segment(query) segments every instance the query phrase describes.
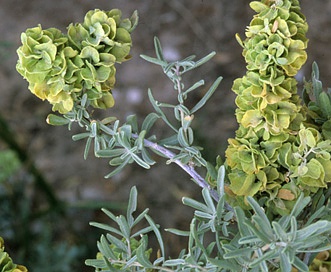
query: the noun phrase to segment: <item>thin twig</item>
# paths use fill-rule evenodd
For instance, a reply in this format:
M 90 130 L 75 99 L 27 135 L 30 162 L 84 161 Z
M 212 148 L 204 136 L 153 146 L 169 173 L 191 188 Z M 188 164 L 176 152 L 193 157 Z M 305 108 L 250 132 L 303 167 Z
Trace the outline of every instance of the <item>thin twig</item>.
M 197 173 L 193 167 L 182 163 L 181 161 L 177 159 L 172 159 L 174 158 L 176 154 L 164 147 L 157 144 L 146 139 L 144 139 L 144 146 L 153 149 L 158 152 L 162 154 L 173 162 L 175 163 L 193 178 L 201 188 L 206 188 L 209 190 L 210 194 L 215 201 L 219 202 L 220 197 L 218 193 L 213 189 L 210 186 L 206 181 L 199 173 Z M 229 211 L 234 211 L 233 207 L 225 201 L 225 208 Z M 139 136 L 136 134 L 132 134 L 132 137 L 136 139 Z
M 166 157 L 170 159 L 180 167 L 194 179 L 198 184 L 201 188 L 207 188 L 210 192 L 210 193 L 214 200 L 218 202 L 219 200 L 219 196 L 217 192 L 211 188 L 209 184 L 197 173 L 193 167 L 182 163 L 181 161 L 177 159 L 173 160 L 176 154 L 162 146 L 159 145 L 146 139 L 144 139 L 144 145 L 149 148 L 151 148 L 161 153 Z M 137 135 L 131 135 L 135 138 L 139 136 Z
M 304 256 L 303 262 L 307 265 L 309 264 L 310 258 L 312 253 L 310 252 L 306 252 Z
M 180 167 L 194 179 L 201 188 L 206 188 L 209 190 L 210 194 L 215 201 L 218 202 L 220 198 L 220 197 L 216 191 L 210 187 L 210 186 L 206 181 L 199 173 L 197 173 L 193 167 L 182 163 L 181 161 L 177 159 L 173 160 L 173 159 L 176 154 L 166 148 L 148 140 L 144 139 L 144 146 L 155 150 L 161 153 L 166 157 L 170 159 Z M 234 211 L 233 207 L 225 201 L 225 208 L 229 211 Z M 138 135 L 132 134 L 133 137 L 137 139 Z

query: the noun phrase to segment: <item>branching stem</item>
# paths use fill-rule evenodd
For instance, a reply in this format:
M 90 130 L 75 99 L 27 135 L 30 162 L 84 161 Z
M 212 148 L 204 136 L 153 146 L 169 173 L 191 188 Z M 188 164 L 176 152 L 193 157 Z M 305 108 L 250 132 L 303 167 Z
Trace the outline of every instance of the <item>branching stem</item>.
M 170 159 L 180 167 L 194 179 L 198 184 L 201 188 L 207 188 L 209 191 L 214 200 L 218 202 L 219 200 L 219 196 L 217 192 L 211 188 L 209 184 L 197 173 L 193 167 L 182 163 L 181 161 L 176 159 L 174 161 L 173 159 L 176 154 L 166 148 L 148 140 L 144 139 L 144 146 L 155 150 L 162 154 L 169 159 Z M 138 138 L 138 135 L 134 134 L 132 134 L 133 138 Z

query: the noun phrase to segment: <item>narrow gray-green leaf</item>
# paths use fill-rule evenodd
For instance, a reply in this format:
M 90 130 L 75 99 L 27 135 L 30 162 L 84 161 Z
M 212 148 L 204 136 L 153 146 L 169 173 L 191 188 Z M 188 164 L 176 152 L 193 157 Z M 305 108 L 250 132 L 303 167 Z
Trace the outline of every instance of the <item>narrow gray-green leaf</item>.
M 131 153 L 131 156 L 136 163 L 140 166 L 146 169 L 150 169 L 150 165 L 144 161 L 139 156 L 134 153 Z
M 225 169 L 224 165 L 221 165 L 218 170 L 217 175 L 217 191 L 220 196 L 223 196 L 224 194 L 224 185 L 225 173 Z
M 202 87 L 205 83 L 204 80 L 201 80 L 197 82 L 189 88 L 183 93 L 183 96 L 185 96 L 190 92 L 200 87 L 201 85 Z
M 156 54 L 158 59 L 164 62 L 165 62 L 165 59 L 164 59 L 162 47 L 159 39 L 157 38 L 159 37 L 154 37 L 154 45 Z
M 288 238 L 288 237 L 287 233 L 286 233 L 278 222 L 273 221 L 272 224 L 274 230 L 276 234 L 278 239 L 283 242 L 287 242 Z
M 186 263 L 184 259 L 169 259 L 171 260 L 166 260 L 163 264 L 163 266 L 171 266 L 169 267 L 183 265 Z
M 291 215 L 297 217 L 304 209 L 310 202 L 311 201 L 311 197 L 307 196 L 305 198 L 303 193 L 300 195 L 303 196 L 299 199 L 298 200 L 292 210 Z
M 155 162 L 149 154 L 149 152 L 145 149 L 147 148 L 142 148 L 141 152 L 142 158 L 147 164 L 151 165 L 155 164 Z
M 181 127 L 180 129 L 179 127 L 178 135 L 178 139 L 177 137 L 179 144 L 183 147 L 189 147 L 190 145 L 190 144 L 187 137 L 185 130 Z
M 196 68 L 207 62 L 213 57 L 216 55 L 216 51 L 215 53 L 214 51 L 210 53 L 206 56 L 196 62 L 195 63 L 194 67 L 191 69 Z
M 244 225 L 246 225 L 255 235 L 261 239 L 261 241 L 262 241 L 267 244 L 272 242 L 273 237 L 268 236 L 268 235 L 262 227 L 258 226 L 256 226 L 253 224 L 247 219 L 244 220 Z
M 187 136 L 189 145 L 192 145 L 194 141 L 194 135 L 193 131 L 191 127 L 188 127 L 187 130 Z
M 136 186 L 133 186 L 130 191 L 130 193 L 127 210 L 127 221 L 130 228 L 132 227 L 134 222 L 133 213 L 136 211 L 137 207 L 137 196 L 138 194 Z
M 131 238 L 141 237 L 141 236 L 146 234 L 154 230 L 153 229 L 151 226 L 149 226 L 144 228 L 143 228 L 131 235 Z
M 129 225 L 126 219 L 123 215 L 121 215 L 116 218 L 117 219 L 117 223 L 120 228 L 122 235 L 124 238 L 129 239 L 130 237 L 131 230 Z
M 193 235 L 194 239 L 194 240 L 198 248 L 203 252 L 205 256 L 208 256 L 205 246 L 202 244 L 201 239 L 202 241 L 201 236 L 200 238 L 197 229 L 196 231 L 197 220 L 198 219 L 194 218 L 191 223 L 190 226 L 190 233 Z
M 114 130 L 113 130 L 102 123 L 98 124 L 100 125 L 100 129 L 104 132 L 110 135 L 114 135 L 115 134 Z
M 183 204 L 191 207 L 197 210 L 199 210 L 207 213 L 211 211 L 210 210 L 206 205 L 195 200 L 190 198 L 184 197 L 182 199 Z
M 121 235 L 121 232 L 113 227 L 110 226 L 106 224 L 94 222 L 90 222 L 90 225 L 104 230 L 114 233 L 118 235 Z
M 213 84 L 209 89 L 198 103 L 192 108 L 191 113 L 192 114 L 199 110 L 199 109 L 205 105 L 205 104 L 209 99 L 215 91 L 218 86 L 220 83 L 222 79 L 222 77 L 220 77 L 216 79 L 216 80 Z
M 203 198 L 206 204 L 210 210 L 209 213 L 210 213 L 214 214 L 216 211 L 216 209 L 212 198 L 208 189 L 206 188 L 205 187 L 202 191 Z
M 236 207 L 235 208 L 235 212 L 237 220 L 239 231 L 242 237 L 247 236 L 251 236 L 252 234 L 252 233 L 245 225 L 245 214 L 243 210 L 238 206 Z
M 254 250 L 255 249 L 248 247 L 244 247 L 246 248 L 242 248 L 231 250 L 231 251 L 224 254 L 223 257 L 226 259 L 242 257 L 245 255 L 250 255 Z
M 212 163 L 208 162 L 207 163 L 206 165 L 207 171 L 212 180 L 217 180 L 217 170 L 216 170 L 214 165 Z
M 327 244 L 329 245 L 323 246 L 322 246 L 315 248 L 311 249 L 313 248 L 309 248 L 306 250 L 304 250 L 298 249 L 297 252 L 302 252 L 317 253 L 325 251 L 327 251 L 331 250 L 331 245 Z M 321 243 L 321 241 L 318 242 Z
M 314 61 L 312 65 L 313 75 L 317 80 L 319 77 L 319 68 L 316 62 Z
M 151 113 L 147 115 L 142 124 L 141 129 L 142 131 L 145 130 L 147 134 L 148 133 L 150 129 L 151 129 L 154 124 L 160 117 L 158 114 L 154 113 Z
M 296 256 L 295 257 L 293 263 L 293 265 L 299 270 L 297 271 L 304 272 L 308 272 L 309 270 L 308 266 L 300 259 Z
M 255 235 L 251 235 L 249 236 L 245 236 L 239 239 L 238 242 L 240 244 L 244 244 L 257 243 L 261 241 L 260 238 L 259 238 Z
M 103 269 L 103 271 L 114 271 L 116 272 L 117 270 L 118 269 L 110 268 L 105 265 L 106 263 L 104 259 L 101 260 L 97 259 L 87 259 L 85 262 L 85 263 L 87 266 L 91 266 L 96 268 Z M 109 270 L 104 270 L 104 268 L 111 269 Z
M 264 211 L 260 206 L 256 200 L 252 197 L 248 196 L 247 199 L 250 205 L 258 216 L 262 219 L 263 225 L 264 226 L 259 226 L 264 229 L 264 231 L 270 235 L 272 234 L 272 230 L 270 222 Z
M 147 214 L 149 210 L 147 207 L 145 210 L 136 217 L 133 223 L 132 227 L 136 225 L 143 219 L 144 219 L 146 214 Z
M 135 254 L 132 258 L 127 261 L 124 267 L 125 268 L 120 271 L 124 271 L 122 270 L 127 271 L 128 271 L 128 268 L 137 261 L 137 257 Z
M 90 148 L 92 141 L 93 138 L 89 137 L 88 136 L 86 143 L 84 151 L 84 157 L 85 161 L 87 159 Z
M 164 61 L 160 60 L 156 58 L 150 57 L 146 55 L 142 55 L 144 54 L 140 55 L 140 57 L 149 62 L 163 67 L 164 66 L 168 64 Z
M 176 132 L 178 132 L 178 131 L 169 121 L 163 112 L 158 105 L 158 104 L 154 98 L 150 89 L 148 89 L 148 96 L 151 103 L 156 112 L 157 112 L 165 123 L 172 129 Z
M 209 220 L 213 219 L 214 215 L 210 213 L 207 213 L 199 211 L 196 211 L 194 212 L 195 216 L 196 216 L 200 218 L 208 219 Z
M 136 9 L 131 16 L 130 19 L 131 24 L 131 28 L 127 30 L 131 33 L 137 26 L 139 21 L 138 11 Z
M 112 166 L 117 166 L 121 165 L 124 161 L 124 159 L 128 159 L 129 158 L 130 160 L 130 154 L 126 153 L 128 152 L 126 150 L 125 153 L 123 153 L 120 157 L 116 157 L 110 160 L 109 163 Z
M 188 237 L 189 235 L 189 231 L 185 231 L 171 228 L 167 228 L 169 229 L 165 229 L 165 231 L 175 234 L 175 235 Z
M 76 141 L 86 138 L 90 136 L 90 132 L 84 132 L 86 133 L 82 133 L 74 135 L 72 137 L 73 140 Z
M 331 227 L 331 222 L 324 220 L 320 220 L 302 229 L 297 232 L 297 239 L 298 241 L 302 241 L 304 239 L 313 235 L 317 235 L 324 232 L 329 231 L 330 231 Z
M 169 137 L 161 140 L 157 143 L 160 145 L 165 146 L 170 146 L 174 145 L 173 146 L 178 144 L 178 142 L 177 135 L 173 135 Z
M 112 235 L 108 233 L 107 235 L 106 233 L 106 237 L 108 241 L 119 249 L 123 251 L 123 252 L 127 252 L 128 250 L 127 244 L 126 246 L 125 243 L 119 239 Z
M 290 235 L 291 241 L 292 241 L 296 240 L 297 230 L 297 221 L 295 217 L 292 217 L 291 220 L 291 224 L 290 233 L 291 237 Z
M 123 148 L 120 148 L 116 149 L 106 149 L 100 150 L 96 152 L 96 156 L 102 158 L 111 158 L 120 156 L 127 151 Z
M 154 266 L 160 266 L 164 261 L 164 257 L 160 257 L 156 259 L 153 263 Z
M 145 217 L 148 222 L 153 229 L 154 232 L 157 238 L 161 251 L 161 256 L 164 257 L 165 257 L 164 245 L 162 237 L 160 232 L 157 226 L 154 222 L 151 217 L 146 214 Z
M 310 202 L 310 197 L 304 197 L 304 193 L 300 194 L 289 216 L 284 216 L 280 218 L 279 223 L 283 228 L 283 229 L 287 229 L 289 227 L 291 218 L 293 217 L 297 217 L 301 212 Z
M 102 212 L 104 212 L 112 221 L 116 222 L 116 216 L 110 211 L 108 209 L 102 208 L 102 210 L 101 208 Z
M 91 121 L 91 127 L 90 125 L 91 129 L 91 137 L 96 137 L 98 133 L 98 123 L 95 121 Z
M 100 239 L 100 242 L 98 243 L 97 244 L 99 250 L 103 255 L 105 258 L 110 259 L 117 259 L 106 238 L 103 234 Z
M 250 263 L 249 266 L 252 268 L 259 266 L 262 262 L 267 261 L 269 261 L 274 259 L 279 256 L 277 250 L 270 250 L 257 258 Z
M 120 165 L 114 170 L 110 173 L 105 176 L 106 179 L 111 177 L 117 174 L 129 163 L 130 159 L 130 157 L 128 158 Z
M 143 236 L 141 239 L 141 243 L 137 249 L 136 254 L 137 252 L 137 259 L 140 264 L 145 268 L 152 268 L 153 266 L 151 262 L 148 259 L 146 255 L 147 243 L 147 236 Z
M 292 268 L 292 266 L 290 262 L 289 258 L 285 253 L 281 252 L 280 253 L 280 267 L 282 272 L 291 272 Z
M 49 114 L 47 117 L 46 122 L 51 125 L 55 126 L 59 126 L 66 125 L 70 123 L 70 120 L 61 116 L 56 115 L 52 114 Z

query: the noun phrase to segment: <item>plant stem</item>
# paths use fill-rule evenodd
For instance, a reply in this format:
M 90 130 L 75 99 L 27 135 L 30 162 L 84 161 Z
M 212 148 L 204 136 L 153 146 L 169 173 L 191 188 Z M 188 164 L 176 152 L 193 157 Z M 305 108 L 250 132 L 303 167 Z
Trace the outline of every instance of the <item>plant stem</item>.
M 197 173 L 193 167 L 182 163 L 180 160 L 172 160 L 173 158 L 176 154 L 162 146 L 158 145 L 158 144 L 145 139 L 144 140 L 144 146 L 155 150 L 161 153 L 166 157 L 170 159 L 180 167 L 194 179 L 198 184 L 201 188 L 207 188 L 209 191 L 214 200 L 218 202 L 219 200 L 219 196 L 217 192 L 211 188 L 209 184 Z M 138 135 L 132 134 L 133 138 L 138 138 Z
M 307 265 L 309 264 L 310 258 L 312 253 L 310 252 L 306 252 L 304 256 L 303 262 Z
M 162 154 L 176 164 L 192 177 L 195 182 L 202 188 L 206 188 L 209 190 L 210 194 L 215 201 L 219 202 L 220 197 L 218 193 L 213 189 L 210 186 L 206 181 L 199 173 L 197 173 L 193 167 L 182 163 L 181 161 L 177 159 L 173 159 L 176 154 L 164 147 L 157 144 L 146 139 L 144 139 L 144 146 L 154 150 Z M 234 211 L 233 207 L 225 201 L 225 208 L 229 211 Z M 132 136 L 134 139 L 138 139 L 138 135 L 133 133 Z
M 176 67 L 175 73 L 177 77 L 175 81 L 176 87 L 178 92 L 178 96 L 181 96 L 182 91 L 180 77 L 181 76 L 180 73 L 180 68 L 181 67 L 177 66 Z M 185 116 L 183 111 L 181 110 L 180 109 L 181 119 L 181 124 L 183 127 L 183 124 Z M 183 103 L 179 101 L 180 105 L 183 105 Z M 184 129 L 185 131 L 187 130 L 185 129 Z

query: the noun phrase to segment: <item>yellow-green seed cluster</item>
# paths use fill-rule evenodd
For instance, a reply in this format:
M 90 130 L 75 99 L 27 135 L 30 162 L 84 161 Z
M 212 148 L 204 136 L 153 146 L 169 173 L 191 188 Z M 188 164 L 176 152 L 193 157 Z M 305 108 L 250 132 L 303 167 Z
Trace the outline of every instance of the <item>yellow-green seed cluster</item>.
M 106 108 L 114 106 L 114 100 L 110 90 L 114 87 L 116 70 L 114 64 L 128 60 L 132 43 L 130 34 L 136 26 L 137 20 L 136 12 L 130 19 L 121 19 L 121 10 L 115 9 L 107 12 L 96 9 L 88 12 L 84 19 L 84 23 L 70 24 L 66 35 L 56 28 L 42 29 L 41 25 L 26 30 L 21 36 L 22 45 L 17 51 L 19 58 L 17 65 L 17 70 L 29 83 L 29 88 L 33 94 L 42 99 L 47 99 L 53 106 L 53 111 L 58 111 L 63 114 L 72 110 L 74 103 L 86 93 L 92 106 L 98 108 Z
M 247 29 L 245 41 L 238 39 L 243 48 L 243 55 L 247 64 L 247 72 L 245 76 L 234 81 L 233 90 L 237 95 L 236 102 L 237 107 L 236 116 L 239 126 L 234 139 L 229 139 L 229 145 L 226 151 L 226 161 L 229 171 L 228 177 L 230 181 L 229 194 L 234 196 L 239 202 L 244 201 L 244 197 L 257 195 L 261 198 L 265 197 L 267 205 L 272 207 L 276 213 L 288 213 L 295 200 L 302 191 L 310 193 L 325 187 L 327 182 L 331 182 L 330 141 L 326 141 L 316 129 L 303 126 L 305 115 L 297 89 L 297 82 L 294 77 L 307 59 L 306 49 L 308 40 L 305 35 L 308 29 L 305 18 L 300 11 L 299 2 L 295 0 L 263 0 L 250 2 L 251 7 L 256 13 Z
M 331 251 L 329 250 L 330 251 L 325 251 L 319 252 L 315 258 L 313 260 L 310 266 L 309 267 L 309 271 L 312 272 L 326 272 L 331 271 Z
M 0 237 L 0 272 L 26 272 L 28 271 L 26 267 L 21 265 L 14 264 L 7 252 L 5 252 L 4 241 L 2 237 Z

